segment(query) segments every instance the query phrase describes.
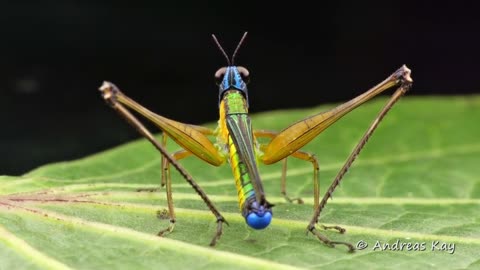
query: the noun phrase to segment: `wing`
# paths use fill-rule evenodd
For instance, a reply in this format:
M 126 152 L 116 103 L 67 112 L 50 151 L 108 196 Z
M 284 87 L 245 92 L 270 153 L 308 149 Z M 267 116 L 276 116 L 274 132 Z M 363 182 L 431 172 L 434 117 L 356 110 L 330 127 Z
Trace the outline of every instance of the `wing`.
M 254 149 L 253 136 L 250 119 L 248 114 L 231 114 L 226 116 L 226 122 L 228 130 L 236 149 L 240 161 L 245 165 L 255 190 L 256 198 L 259 203 L 263 203 L 265 200 L 265 196 L 258 169 Z

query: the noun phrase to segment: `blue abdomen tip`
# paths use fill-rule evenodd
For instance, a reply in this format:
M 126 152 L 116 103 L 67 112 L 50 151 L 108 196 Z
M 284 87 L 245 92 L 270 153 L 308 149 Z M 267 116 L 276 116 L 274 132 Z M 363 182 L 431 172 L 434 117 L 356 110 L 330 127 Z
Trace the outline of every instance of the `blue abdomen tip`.
M 248 225 L 254 229 L 263 229 L 267 227 L 271 222 L 272 218 L 272 213 L 268 211 L 263 213 L 263 215 L 260 215 L 254 212 L 249 213 L 246 218 L 246 222 Z

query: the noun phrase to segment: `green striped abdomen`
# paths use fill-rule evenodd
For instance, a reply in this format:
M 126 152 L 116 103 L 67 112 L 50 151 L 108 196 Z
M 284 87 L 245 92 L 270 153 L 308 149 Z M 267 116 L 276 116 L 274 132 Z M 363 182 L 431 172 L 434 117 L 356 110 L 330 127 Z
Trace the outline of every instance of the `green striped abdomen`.
M 239 207 L 241 211 L 244 209 L 245 203 L 249 198 L 255 197 L 255 192 L 249 175 L 246 167 L 244 163 L 240 159 L 235 146 L 229 134 L 228 139 L 229 155 L 230 163 L 234 177 L 239 201 Z
M 271 204 L 266 200 L 262 184 L 257 166 L 257 160 L 255 150 L 256 141 L 254 137 L 250 119 L 248 115 L 248 110 L 246 102 L 243 95 L 236 90 L 230 90 L 225 93 L 220 108 L 220 127 L 221 137 L 228 148 L 230 164 L 234 175 L 237 192 L 239 200 L 239 206 L 247 224 L 252 228 L 257 229 L 261 229 L 265 228 L 270 224 L 272 217 Z

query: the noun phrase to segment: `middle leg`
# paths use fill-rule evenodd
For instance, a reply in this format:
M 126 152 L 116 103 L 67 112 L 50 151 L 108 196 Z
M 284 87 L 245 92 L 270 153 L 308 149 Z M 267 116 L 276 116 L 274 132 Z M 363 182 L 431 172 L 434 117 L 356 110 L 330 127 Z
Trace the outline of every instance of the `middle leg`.
M 158 150 L 159 150 L 164 158 L 168 160 L 183 177 L 186 181 L 196 192 L 200 196 L 217 220 L 217 227 L 216 232 L 209 246 L 214 246 L 222 234 L 224 223 L 228 225 L 228 223 L 215 206 L 208 196 L 185 169 L 185 168 L 178 163 L 161 143 L 159 143 L 153 135 L 128 109 L 124 107 L 122 101 L 129 100 L 113 84 L 106 82 L 99 88 L 105 100 L 115 111 L 131 125 Z M 171 225 L 167 229 L 160 232 L 160 236 L 167 231 L 172 231 L 175 221 L 175 216 L 173 211 L 169 212 Z M 221 157 L 216 153 L 212 153 L 214 154 L 207 156 L 214 159 L 221 159 L 217 161 L 222 163 Z M 167 181 L 167 194 L 171 194 L 171 187 Z M 173 209 L 173 203 L 169 203 L 169 209 Z M 131 104 L 136 104 L 132 100 Z M 190 143 L 191 141 L 187 140 L 186 142 Z M 142 108 L 139 104 L 137 107 Z M 192 141 L 196 141 L 192 137 Z
M 313 182 L 314 188 L 314 207 L 316 208 L 319 204 L 319 194 L 320 190 L 318 177 L 319 173 L 319 165 L 317 157 L 314 154 L 299 150 L 291 154 L 291 156 L 302 160 L 307 161 L 312 163 L 314 172 L 314 178 Z M 286 187 L 287 163 L 287 158 L 282 159 L 281 193 L 288 202 L 296 202 L 300 204 L 305 203 L 302 199 L 298 197 L 294 198 L 290 198 L 287 194 Z M 253 134 L 257 137 L 260 137 L 272 139 L 278 134 L 278 132 L 267 130 L 255 130 Z M 260 149 L 263 151 L 267 146 L 263 144 L 260 144 Z
M 167 183 L 167 179 L 170 179 L 170 164 L 166 158 L 162 154 L 161 156 L 161 187 L 165 187 L 166 183 Z M 189 127 L 194 129 L 204 135 L 208 136 L 215 135 L 215 130 L 206 127 L 190 124 L 188 124 Z M 192 155 L 193 154 L 185 149 L 181 149 L 173 153 L 172 157 L 177 161 L 184 158 Z M 161 145 L 166 148 L 168 136 L 164 131 L 161 136 Z M 140 188 L 136 190 L 139 192 L 155 192 L 159 190 L 159 188 Z
M 287 158 L 282 159 L 282 165 L 281 186 L 281 193 L 285 199 L 287 201 L 291 203 L 296 202 L 299 204 L 303 204 L 305 202 L 300 198 L 290 198 L 287 194 L 286 189 L 286 185 L 287 163 Z M 278 133 L 279 132 L 268 130 L 254 130 L 254 136 L 258 137 L 259 138 L 266 138 L 273 139 Z M 265 146 L 266 145 L 260 144 L 260 148 L 262 151 Z

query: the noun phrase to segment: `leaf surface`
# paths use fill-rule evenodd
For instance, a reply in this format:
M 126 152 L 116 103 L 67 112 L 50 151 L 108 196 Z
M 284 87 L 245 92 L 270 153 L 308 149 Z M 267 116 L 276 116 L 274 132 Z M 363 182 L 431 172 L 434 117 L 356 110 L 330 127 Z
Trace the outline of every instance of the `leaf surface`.
M 280 195 L 281 164 L 259 165 L 268 200 L 275 204 L 272 224 L 266 230 L 254 231 L 247 226 L 240 214 L 231 170 L 228 166 L 214 167 L 192 157 L 181 161 L 231 224 L 224 227 L 224 233 L 215 249 L 207 246 L 216 229 L 215 219 L 203 202 L 177 172 L 172 171 L 174 201 L 177 217 L 176 230 L 161 239 L 155 235 L 158 231 L 168 226 L 168 219 L 159 219 L 156 212 L 167 208 L 164 190 L 157 192 L 136 192 L 138 188 L 158 188 L 160 180 L 160 155 L 146 140 L 139 140 L 78 160 L 46 165 L 19 177 L 0 176 L 0 269 L 304 269 L 478 269 L 480 265 L 480 125 L 480 96 L 423 98 L 406 96 L 396 105 L 381 124 L 347 174 L 322 213 L 319 223 L 327 225 L 339 225 L 347 229 L 345 235 L 330 231 L 323 232 L 331 239 L 354 243 L 364 240 L 369 246 L 352 254 L 342 246 L 330 248 L 304 232 L 313 212 L 313 170 L 311 164 L 290 158 L 288 164 L 287 189 L 291 197 L 301 196 L 306 202 L 302 205 L 287 203 Z M 319 157 L 322 195 L 384 102 L 385 98 L 377 98 L 341 119 L 304 148 Z M 254 128 L 280 130 L 296 120 L 334 106 L 329 105 L 305 110 L 274 111 L 251 116 Z M 169 150 L 179 149 L 170 143 Z M 387 243 L 391 248 L 382 251 Z

